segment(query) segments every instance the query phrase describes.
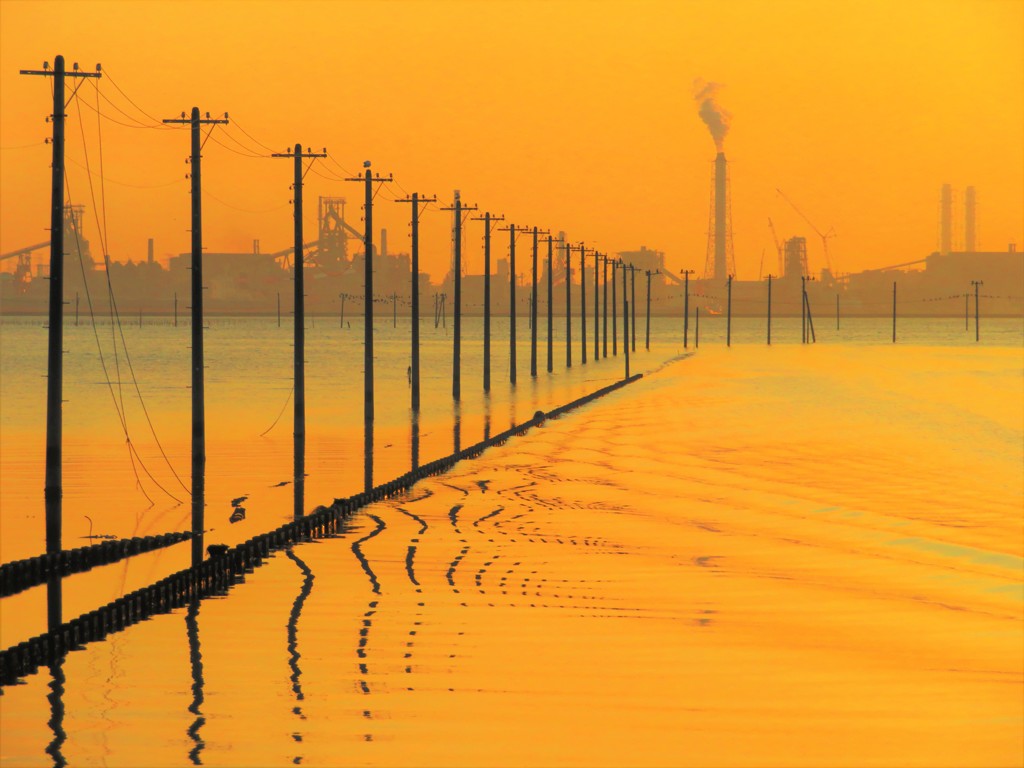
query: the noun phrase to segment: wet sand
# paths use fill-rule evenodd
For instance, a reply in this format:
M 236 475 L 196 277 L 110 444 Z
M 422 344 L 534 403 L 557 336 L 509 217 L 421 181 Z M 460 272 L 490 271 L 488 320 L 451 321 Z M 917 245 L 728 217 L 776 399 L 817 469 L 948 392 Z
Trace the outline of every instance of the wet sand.
M 1020 350 L 790 349 L 710 349 L 417 486 L 408 497 L 368 508 L 345 535 L 281 552 L 223 599 L 141 623 L 109 641 L 70 655 L 63 667 L 66 741 L 58 745 L 72 764 L 385 765 L 1010 766 L 1024 763 L 1024 547 L 1020 508 L 1024 495 L 1024 409 Z M 4 764 L 47 763 L 46 672 L 4 695 Z

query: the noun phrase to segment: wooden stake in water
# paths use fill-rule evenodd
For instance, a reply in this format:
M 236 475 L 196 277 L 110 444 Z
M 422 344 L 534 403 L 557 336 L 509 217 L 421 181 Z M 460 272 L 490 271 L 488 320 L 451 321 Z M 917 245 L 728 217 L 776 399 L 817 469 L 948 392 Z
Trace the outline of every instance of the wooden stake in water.
M 174 316 L 173 324 L 174 322 L 174 327 L 178 327 L 178 301 L 177 294 L 175 291 L 174 296 L 174 313 L 173 318 Z
M 281 310 L 280 291 L 277 294 L 277 324 L 280 329 L 281 326 Z
M 75 303 L 75 326 L 77 327 L 79 324 L 79 294 L 76 290 Z
M 699 348 L 699 324 L 700 308 L 698 305 L 695 309 L 695 348 Z
M 732 289 L 733 275 L 730 274 L 727 279 L 727 347 L 731 347 L 731 301 Z
M 980 339 L 979 322 L 979 287 L 984 283 L 981 281 L 976 281 L 972 280 L 971 282 L 975 289 L 975 319 L 976 341 L 977 343 Z
M 897 285 L 895 281 L 893 283 L 893 299 L 892 322 L 892 343 L 896 342 L 896 316 L 897 307 L 896 303 L 897 295 Z
M 774 276 L 771 274 L 767 275 L 768 290 L 767 309 L 767 345 L 771 346 L 771 311 L 772 289 L 772 281 Z
M 836 331 L 840 330 L 840 297 L 838 293 L 836 295 Z

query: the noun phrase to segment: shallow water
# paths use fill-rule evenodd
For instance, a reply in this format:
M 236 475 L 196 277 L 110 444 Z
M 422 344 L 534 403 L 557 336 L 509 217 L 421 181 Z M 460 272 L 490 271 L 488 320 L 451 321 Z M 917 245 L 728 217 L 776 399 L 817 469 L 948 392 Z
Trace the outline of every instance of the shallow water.
M 945 321 L 919 321 L 913 332 L 942 344 L 872 344 L 887 323 L 850 320 L 848 337 L 799 346 L 799 323 L 784 325 L 771 349 L 735 320 L 732 350 L 719 340 L 722 324 L 702 322 L 701 349 L 621 391 L 415 486 L 407 498 L 367 508 L 345 535 L 280 552 L 222 598 L 140 623 L 3 692 L 2 764 L 49 764 L 59 754 L 72 765 L 477 764 L 668 765 L 1012 765 L 1024 761 L 1024 527 L 1024 354 L 1018 321 L 992 321 L 994 340 L 976 347 Z M 289 333 L 267 320 L 216 321 L 209 334 L 211 439 L 208 518 L 226 542 L 248 537 L 293 515 L 291 489 L 264 487 L 291 477 L 289 411 L 268 440 L 252 437 L 272 421 L 288 392 Z M 311 332 L 307 508 L 359 489 L 362 482 L 361 369 L 349 374 L 332 346 L 340 333 L 318 322 Z M 97 413 L 105 384 L 69 389 L 68 431 L 82 464 L 65 474 L 85 488 L 66 495 L 66 543 L 74 539 L 71 509 L 106 512 L 103 532 L 160 531 L 187 526 L 187 508 L 139 504 L 118 455 L 95 450 L 93 429 L 114 446 L 118 438 Z M 42 474 L 38 461 L 11 459 L 12 437 L 36 430 L 29 395 L 11 386 L 28 380 L 10 338 L 42 330 L 4 321 L 4 560 L 41 551 L 41 509 L 23 475 Z M 519 355 L 520 387 L 512 399 L 498 364 L 490 406 L 479 394 L 477 371 L 464 374 L 460 438 L 478 440 L 488 410 L 494 432 L 620 376 L 622 357 L 565 372 L 556 348 L 556 375 L 528 385 L 528 345 Z M 186 564 L 187 544 L 65 580 L 66 618 Z M 378 481 L 407 470 L 410 458 L 404 374 L 382 343 L 381 388 L 375 470 Z M 164 444 L 180 463 L 187 455 L 187 350 L 179 374 L 166 342 L 154 357 L 154 422 L 185 434 Z M 424 391 L 422 460 L 449 453 L 454 440 L 446 341 L 432 338 L 436 374 Z M 4 647 L 42 630 L 39 589 L 3 601 Z M 675 321 L 666 321 L 639 365 L 652 370 L 681 351 Z M 252 492 L 247 521 L 227 525 L 228 499 Z M 154 338 L 182 340 L 188 330 L 153 327 Z

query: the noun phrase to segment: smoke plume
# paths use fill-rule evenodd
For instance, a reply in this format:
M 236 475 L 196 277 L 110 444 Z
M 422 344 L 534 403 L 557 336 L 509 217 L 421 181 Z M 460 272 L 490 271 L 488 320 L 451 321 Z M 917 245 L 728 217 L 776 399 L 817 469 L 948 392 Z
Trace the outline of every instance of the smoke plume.
M 698 78 L 694 83 L 694 97 L 699 103 L 699 115 L 708 127 L 719 152 L 723 151 L 723 144 L 725 137 L 728 132 L 731 115 L 719 106 L 715 101 L 715 96 L 722 85 L 712 82 L 706 82 Z

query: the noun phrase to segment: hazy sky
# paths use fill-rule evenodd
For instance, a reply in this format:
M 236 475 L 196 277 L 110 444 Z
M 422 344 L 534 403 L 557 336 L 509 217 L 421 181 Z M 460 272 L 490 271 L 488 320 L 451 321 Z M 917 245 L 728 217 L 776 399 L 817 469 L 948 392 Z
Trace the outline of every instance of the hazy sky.
M 144 259 L 147 237 L 155 237 L 158 258 L 189 249 L 188 132 L 155 128 L 113 85 L 154 118 L 174 117 L 194 106 L 214 114 L 229 112 L 234 125 L 216 131 L 203 152 L 205 243 L 210 251 L 284 248 L 291 244 L 290 162 L 234 153 L 267 153 L 240 130 L 279 152 L 296 143 L 327 149 L 334 163 L 317 163 L 306 177 L 307 239 L 314 238 L 317 195 L 345 195 L 349 222 L 361 230 L 361 187 L 329 178 L 359 171 L 365 159 L 401 184 L 380 190 L 374 224 L 389 228 L 389 250 L 409 250 L 408 206 L 389 201 L 407 191 L 434 194 L 449 204 L 453 192 L 514 222 L 560 230 L 610 252 L 646 246 L 666 251 L 669 267 L 704 270 L 714 141 L 698 114 L 694 81 L 719 82 L 717 101 L 732 117 L 724 149 L 730 160 L 735 251 L 739 279 L 754 279 L 776 265 L 768 218 L 773 218 L 780 236 L 807 235 L 812 270 L 822 267 L 820 240 L 775 190 L 780 187 L 821 230 L 836 229 L 829 248 L 840 272 L 918 259 L 937 248 L 939 186 L 977 187 L 979 249 L 1005 250 L 1009 241 L 1024 243 L 1024 8 L 1023 0 L 858 2 L 586 0 L 274 2 L 56 2 L 0 0 L 0 253 L 47 239 L 50 87 L 44 78 L 19 76 L 19 68 L 39 68 L 58 53 L 90 70 L 100 61 L 109 78 L 99 81 L 102 122 L 102 173 L 94 81 L 86 82 L 68 108 L 68 176 L 72 199 L 87 206 L 86 234 L 100 255 L 100 229 L 94 215 L 105 187 L 107 248 L 113 259 Z M 424 266 L 437 280 L 448 265 L 450 214 L 428 210 L 421 233 Z M 479 271 L 481 223 L 472 222 L 467 239 L 469 272 Z M 93 174 L 94 206 L 85 169 L 86 149 Z

